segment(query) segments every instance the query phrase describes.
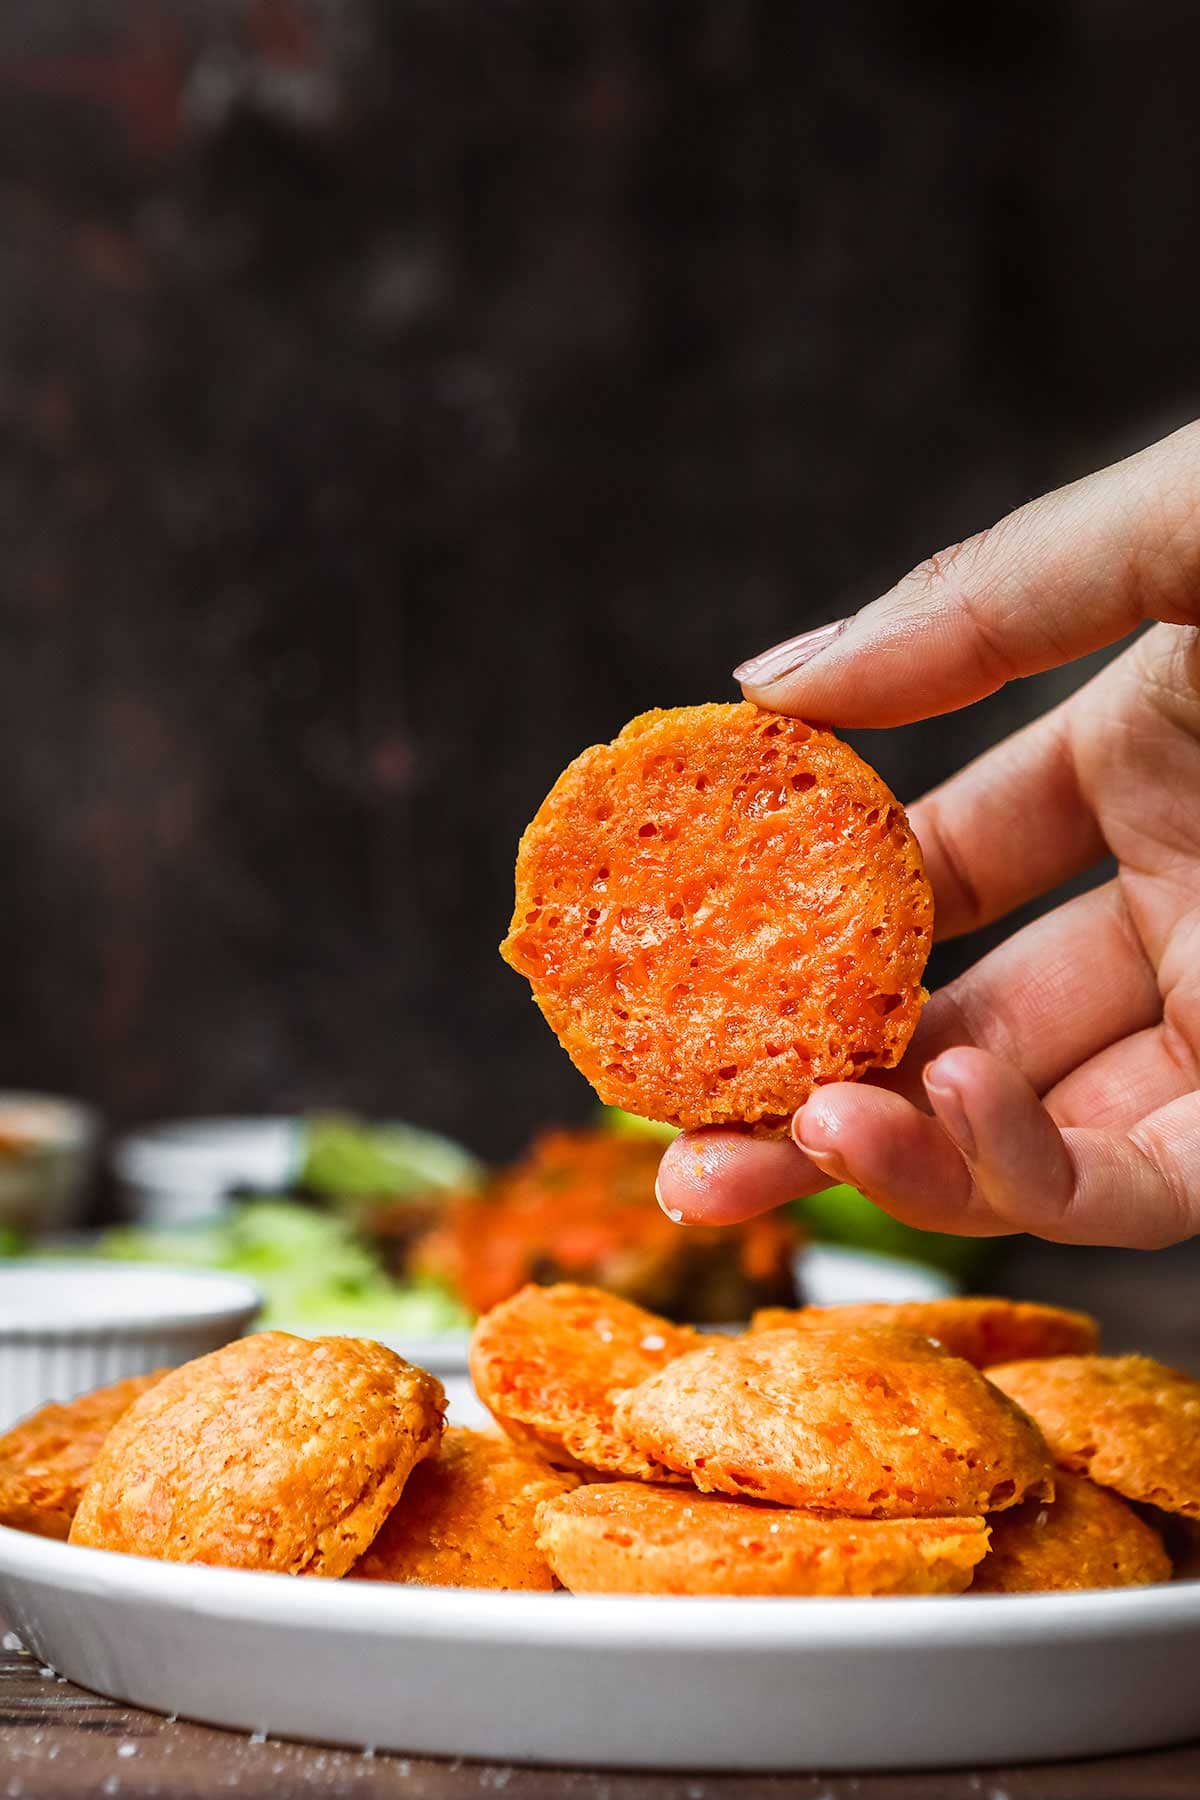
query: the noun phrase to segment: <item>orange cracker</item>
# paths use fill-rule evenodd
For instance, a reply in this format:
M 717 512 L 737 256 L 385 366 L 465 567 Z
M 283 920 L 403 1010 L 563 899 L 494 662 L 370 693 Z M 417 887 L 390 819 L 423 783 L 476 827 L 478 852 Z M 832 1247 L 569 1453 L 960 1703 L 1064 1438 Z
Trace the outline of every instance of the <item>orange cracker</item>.
M 0 1524 L 51 1538 L 66 1539 L 81 1496 L 97 1456 L 110 1431 L 138 1398 L 163 1378 L 163 1369 L 149 1374 L 129 1377 L 64 1404 L 54 1403 L 43 1406 L 0 1437 Z
M 1131 1500 L 1192 1517 L 1200 1517 L 1200 1382 L 1142 1355 L 1114 1357 L 1086 1356 L 1015 1362 L 991 1369 L 989 1377 L 1037 1420 L 1058 1462 Z
M 632 720 L 612 743 L 587 749 L 560 777 L 522 838 L 517 861 L 515 911 L 501 954 L 531 982 L 534 998 L 575 1064 L 607 1103 L 682 1127 L 743 1122 L 776 1134 L 816 1085 L 895 1066 L 909 1041 L 927 995 L 921 982 L 932 939 L 933 901 L 919 848 L 896 797 L 855 752 L 831 733 L 741 702 L 654 711 Z
M 71 1527 L 72 1543 L 167 1560 L 335 1577 L 345 1573 L 374 1539 L 417 1462 L 437 1451 L 445 1402 L 440 1383 L 377 1343 L 341 1337 L 307 1340 L 276 1331 L 249 1336 L 169 1373 L 128 1411 L 105 1441 Z
M 539 1509 L 540 1543 L 559 1579 L 575 1593 L 607 1593 L 762 1596 L 941 1594 L 962 1592 L 989 1544 L 983 1518 L 875 1520 L 837 1518 L 634 1482 L 584 1487 Z
M 572 1490 L 577 1478 L 551 1467 L 545 1459 L 497 1434 L 453 1427 L 446 1431 L 437 1457 L 423 1463 L 414 1472 L 374 1543 L 352 1571 L 354 1578 L 417 1585 L 523 1590 L 552 1590 L 557 1583 L 538 1545 L 534 1518 L 540 1504 Z
M 603 1291 L 567 1284 L 548 1287 L 529 1286 L 479 1320 L 471 1341 L 470 1369 L 478 1395 L 510 1436 L 532 1442 L 555 1464 L 582 1472 L 596 1471 L 649 1478 L 656 1473 L 651 1464 L 612 1429 L 613 1396 L 656 1372 L 699 1341 L 697 1334 Z
M 1022 1358 L 1088 1353 L 1096 1349 L 1100 1337 L 1097 1324 L 1089 1315 L 1056 1307 L 989 1297 L 958 1297 L 926 1301 L 860 1303 L 797 1309 L 765 1308 L 755 1314 L 750 1328 L 755 1332 L 788 1328 L 803 1330 L 832 1331 L 874 1325 L 897 1325 L 935 1339 L 947 1350 L 981 1368 Z
M 1054 1501 L 1031 1500 L 991 1519 L 990 1553 L 975 1572 L 972 1590 L 983 1592 L 1026 1592 L 1104 1588 L 1149 1584 L 1168 1580 L 1173 1568 L 1160 1536 L 1114 1493 L 1061 1469 L 1057 1475 Z
M 1053 1465 L 1036 1426 L 973 1367 L 926 1339 L 896 1327 L 864 1328 L 852 1333 L 776 1331 L 710 1343 L 684 1355 L 619 1399 L 612 1418 L 617 1434 L 652 1465 L 686 1475 L 701 1489 L 871 1518 L 971 1515 L 1000 1510 L 1026 1497 L 1053 1495 Z

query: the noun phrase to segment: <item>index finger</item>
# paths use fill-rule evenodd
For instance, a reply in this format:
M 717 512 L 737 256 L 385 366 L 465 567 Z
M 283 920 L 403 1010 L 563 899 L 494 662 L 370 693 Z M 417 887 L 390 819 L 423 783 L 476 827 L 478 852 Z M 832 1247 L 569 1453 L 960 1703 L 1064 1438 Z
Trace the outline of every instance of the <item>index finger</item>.
M 1018 509 L 990 530 L 928 559 L 885 595 L 845 621 L 774 647 L 735 670 L 746 697 L 764 708 L 844 727 L 884 727 L 935 716 L 984 698 L 1012 679 L 1062 665 L 1122 638 L 1147 618 L 1180 625 L 1200 623 L 1200 423 L 1195 423 L 1120 463 Z

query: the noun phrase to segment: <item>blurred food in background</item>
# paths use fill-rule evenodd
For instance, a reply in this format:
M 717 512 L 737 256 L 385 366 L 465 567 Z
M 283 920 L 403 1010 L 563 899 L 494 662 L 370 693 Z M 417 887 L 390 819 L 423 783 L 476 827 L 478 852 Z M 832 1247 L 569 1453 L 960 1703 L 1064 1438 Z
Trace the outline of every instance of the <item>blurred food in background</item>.
M 655 1203 L 655 1180 L 662 1147 L 656 1135 L 601 1126 L 544 1131 L 521 1160 L 494 1175 L 480 1188 L 455 1196 L 443 1209 L 439 1223 L 424 1237 L 403 1246 L 407 1267 L 444 1281 L 477 1312 L 485 1312 L 531 1281 L 546 1284 L 569 1281 L 603 1288 L 678 1321 L 721 1323 L 746 1319 L 765 1293 L 795 1295 L 794 1261 L 800 1233 L 795 1222 L 778 1213 L 726 1228 L 680 1230 Z M 386 1244 L 395 1218 L 403 1234 L 407 1223 L 404 1207 L 386 1209 L 367 1222 Z
M 474 1183 L 483 1178 L 484 1168 L 468 1150 L 449 1138 L 408 1125 L 369 1125 L 341 1115 L 325 1115 L 306 1122 L 302 1159 L 296 1183 L 299 1192 L 334 1202 L 347 1209 L 364 1208 L 383 1199 L 409 1202 L 440 1190 Z
M 853 1186 L 840 1184 L 792 1203 L 791 1213 L 813 1241 L 867 1251 L 944 1271 L 958 1283 L 979 1278 L 994 1254 L 996 1240 L 981 1238 L 960 1238 L 917 1229 L 892 1217 Z
M 325 1330 L 370 1335 L 420 1338 L 468 1328 L 473 1317 L 445 1284 L 429 1279 L 392 1278 L 378 1252 L 350 1220 L 335 1210 L 323 1210 L 309 1202 L 284 1197 L 233 1200 L 221 1218 L 195 1225 L 124 1227 L 105 1232 L 97 1244 L 101 1256 L 124 1262 L 149 1261 L 171 1266 L 219 1269 L 251 1277 L 264 1296 L 263 1324 L 303 1332 Z
M 160 1124 L 132 1133 L 116 1144 L 112 1161 L 121 1186 L 125 1215 L 142 1223 L 182 1223 L 216 1218 L 233 1195 L 293 1195 L 334 1203 L 350 1212 L 361 1204 L 467 1184 L 480 1174 L 480 1165 L 461 1145 L 443 1136 L 407 1125 L 371 1124 L 333 1112 L 305 1118 L 275 1117 L 198 1119 Z
M 23 1092 L 0 1092 L 0 1253 L 27 1233 L 65 1230 L 77 1222 L 91 1171 L 98 1127 L 93 1112 L 78 1103 L 50 1096 Z
M 345 1115 L 180 1121 L 149 1127 L 120 1140 L 112 1155 L 130 1221 L 89 1239 L 66 1240 L 71 1253 L 249 1276 L 265 1295 L 264 1323 L 304 1331 L 335 1330 L 414 1340 L 462 1332 L 479 1315 L 530 1281 L 546 1284 L 564 1280 L 599 1286 L 679 1321 L 720 1324 L 744 1320 L 757 1308 L 832 1297 L 815 1291 L 827 1279 L 867 1281 L 867 1269 L 815 1274 L 806 1295 L 803 1246 L 810 1239 L 941 1269 L 959 1278 L 976 1270 L 980 1246 L 900 1226 L 853 1188 L 837 1187 L 735 1227 L 681 1230 L 657 1206 L 654 1187 L 660 1153 L 674 1130 L 606 1107 L 592 1126 L 546 1127 L 512 1165 L 489 1170 L 456 1141 L 403 1123 L 374 1124 Z M 0 1117 L 0 1183 L 10 1168 L 28 1173 L 50 1144 L 66 1140 L 66 1118 L 41 1103 Z M 45 1207 L 14 1212 L 0 1255 L 62 1246 L 62 1226 L 73 1221 Z M 882 1264 L 876 1279 L 895 1280 Z
M 919 1264 L 942 1271 L 959 1282 L 979 1275 L 995 1248 L 991 1240 L 961 1238 L 920 1230 L 895 1219 L 852 1185 L 838 1184 L 792 1203 L 790 1211 L 802 1237 L 814 1242 L 835 1245 Z M 610 1107 L 603 1112 L 612 1130 L 651 1137 L 660 1149 L 677 1135 L 676 1129 Z
M 583 1128 L 546 1130 L 512 1167 L 486 1172 L 462 1146 L 404 1125 L 375 1126 L 333 1115 L 297 1123 L 273 1195 L 258 1193 L 248 1171 L 252 1161 L 259 1176 L 272 1168 L 262 1151 L 281 1121 L 261 1121 L 265 1135 L 255 1141 L 251 1121 L 159 1128 L 155 1147 L 170 1146 L 176 1176 L 192 1180 L 180 1147 L 194 1142 L 207 1182 L 218 1164 L 225 1172 L 219 1210 L 205 1218 L 164 1225 L 159 1205 L 152 1220 L 104 1233 L 99 1248 L 111 1258 L 222 1268 L 252 1276 L 266 1296 L 265 1322 L 303 1328 L 331 1327 L 417 1337 L 457 1330 L 526 1283 L 573 1279 L 600 1285 L 676 1317 L 716 1323 L 745 1319 L 757 1305 L 796 1303 L 794 1264 L 801 1233 L 794 1221 L 775 1215 L 729 1230 L 681 1232 L 657 1207 L 654 1190 L 662 1133 L 622 1118 Z M 254 1152 L 239 1172 L 236 1148 Z M 129 1168 L 128 1143 L 116 1159 Z
M 252 1276 L 264 1294 L 266 1324 L 420 1337 L 466 1328 L 472 1315 L 445 1281 L 410 1273 L 394 1254 L 389 1265 L 366 1221 L 373 1212 L 386 1210 L 393 1219 L 392 1238 L 423 1236 L 437 1220 L 449 1192 L 460 1193 L 484 1177 L 483 1168 L 463 1145 L 407 1124 L 373 1124 L 340 1114 L 324 1114 L 305 1119 L 205 1120 L 163 1125 L 132 1135 L 117 1146 L 113 1159 L 137 1222 L 102 1234 L 100 1252 L 115 1259 L 224 1269 Z

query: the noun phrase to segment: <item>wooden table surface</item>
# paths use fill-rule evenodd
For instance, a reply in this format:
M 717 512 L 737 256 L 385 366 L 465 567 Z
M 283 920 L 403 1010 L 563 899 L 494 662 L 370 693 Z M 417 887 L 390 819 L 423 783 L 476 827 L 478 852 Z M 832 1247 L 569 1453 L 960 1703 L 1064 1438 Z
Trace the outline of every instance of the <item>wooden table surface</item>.
M 963 1800 L 1195 1800 L 1200 1794 L 1200 1746 L 1132 1756 L 1033 1767 L 884 1775 L 656 1775 L 529 1768 L 365 1754 L 267 1741 L 164 1719 L 91 1696 L 44 1670 L 7 1635 L 0 1650 L 0 1800 L 144 1796 L 167 1800 L 226 1794 L 245 1800 L 274 1800 L 287 1794 L 353 1796 L 357 1800 L 449 1800 L 502 1792 L 508 1800 L 761 1800 Z M 1200 1373 L 1200 1248 L 1199 1243 L 1152 1257 L 1100 1251 L 1062 1251 L 1031 1245 L 1014 1250 L 1000 1286 L 1027 1297 L 1068 1299 L 1101 1315 L 1111 1348 L 1141 1347 Z M 1180 1680 L 1196 1680 L 1196 1671 L 1181 1669 Z

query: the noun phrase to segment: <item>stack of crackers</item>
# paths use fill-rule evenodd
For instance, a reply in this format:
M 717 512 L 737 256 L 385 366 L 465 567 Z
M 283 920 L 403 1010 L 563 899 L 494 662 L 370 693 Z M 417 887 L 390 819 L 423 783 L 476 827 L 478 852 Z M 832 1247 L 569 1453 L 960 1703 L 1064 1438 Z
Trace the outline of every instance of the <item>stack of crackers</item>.
M 0 1439 L 0 1524 L 86 1546 L 167 1560 L 418 1585 L 676 1595 L 893 1595 L 1111 1587 L 1163 1581 L 1189 1568 L 1200 1511 L 1200 1383 L 1140 1356 L 1102 1357 L 1093 1320 L 1068 1310 L 988 1298 L 763 1312 L 741 1336 L 704 1336 L 595 1288 L 530 1286 L 479 1321 L 471 1346 L 472 1375 L 499 1432 L 446 1428 L 441 1384 L 378 1343 L 262 1332 L 170 1372 L 123 1382 L 65 1406 L 47 1406 Z
M 481 1321 L 472 1344 L 472 1370 L 479 1393 L 504 1428 L 582 1478 L 579 1488 L 541 1506 L 538 1539 L 557 1578 L 575 1592 L 759 1595 L 938 1594 L 1114 1586 L 1166 1580 L 1173 1571 L 1158 1523 L 1200 1511 L 1200 1384 L 1142 1358 L 1101 1358 L 1093 1320 L 1062 1309 L 986 1299 L 765 1312 L 742 1337 L 697 1337 L 589 1289 L 528 1289 Z

